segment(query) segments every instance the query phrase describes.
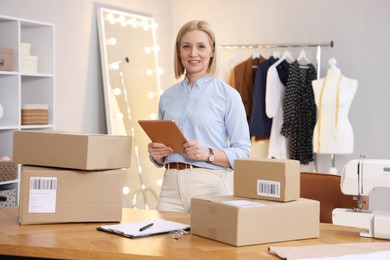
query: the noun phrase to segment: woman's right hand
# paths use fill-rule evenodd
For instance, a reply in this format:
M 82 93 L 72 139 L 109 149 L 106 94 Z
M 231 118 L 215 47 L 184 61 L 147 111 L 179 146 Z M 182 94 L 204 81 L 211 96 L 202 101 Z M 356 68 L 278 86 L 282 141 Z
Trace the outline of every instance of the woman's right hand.
M 157 162 L 162 164 L 164 160 L 165 157 L 173 153 L 173 149 L 172 148 L 160 143 L 154 142 L 152 142 L 148 144 L 148 151 L 151 157 Z

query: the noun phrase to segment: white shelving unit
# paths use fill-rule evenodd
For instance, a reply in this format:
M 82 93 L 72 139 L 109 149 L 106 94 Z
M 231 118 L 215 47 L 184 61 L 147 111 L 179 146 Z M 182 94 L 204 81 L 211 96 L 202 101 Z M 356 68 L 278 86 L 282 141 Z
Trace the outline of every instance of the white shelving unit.
M 13 71 L 0 71 L 0 104 L 2 105 L 4 112 L 3 116 L 0 120 L 0 157 L 7 155 L 12 158 L 13 134 L 14 130 L 29 129 L 54 129 L 55 124 L 54 117 L 55 101 L 54 103 L 55 91 L 55 59 L 54 55 L 55 51 L 55 25 L 48 23 L 0 15 L 0 48 L 13 48 Z M 44 125 L 22 125 L 21 118 L 21 108 L 23 104 L 47 104 L 49 108 L 48 113 L 48 124 Z M 21 70 L 21 43 L 31 43 L 30 54 L 38 57 L 37 69 L 37 73 L 23 73 Z M 12 181 L 0 182 L 0 190 L 8 189 L 9 187 L 17 189 L 17 204 L 19 203 L 20 171 L 20 166 L 17 179 Z

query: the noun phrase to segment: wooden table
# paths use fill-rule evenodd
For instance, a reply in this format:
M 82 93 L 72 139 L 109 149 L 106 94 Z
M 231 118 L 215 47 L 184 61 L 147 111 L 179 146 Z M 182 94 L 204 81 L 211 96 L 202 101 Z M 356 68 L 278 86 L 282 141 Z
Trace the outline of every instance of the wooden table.
M 0 209 L 0 255 L 10 255 L 70 259 L 139 259 L 155 257 L 174 259 L 258 259 L 269 258 L 277 259 L 279 258 L 268 253 L 268 246 L 300 246 L 322 244 L 330 244 L 379 241 L 375 239 L 359 237 L 358 229 L 338 226 L 330 224 L 321 224 L 320 237 L 316 239 L 310 239 L 268 244 L 240 247 L 236 247 L 195 235 L 185 235 L 179 240 L 175 240 L 167 234 L 135 239 L 126 238 L 102 232 L 96 230 L 97 227 L 105 223 L 50 224 L 36 225 L 18 225 L 18 207 Z M 162 212 L 151 210 L 132 209 L 124 208 L 123 213 L 123 219 L 122 223 L 160 218 L 190 224 L 190 214 L 186 213 Z

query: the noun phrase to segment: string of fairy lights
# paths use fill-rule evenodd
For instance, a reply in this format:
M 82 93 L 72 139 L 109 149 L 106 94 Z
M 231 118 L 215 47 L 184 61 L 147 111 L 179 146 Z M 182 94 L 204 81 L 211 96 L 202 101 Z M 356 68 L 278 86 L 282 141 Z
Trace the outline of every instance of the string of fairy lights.
M 130 14 L 122 12 L 113 12 L 110 9 L 105 15 L 105 21 L 112 25 L 118 25 L 124 27 L 130 27 L 135 29 L 139 29 L 147 31 L 150 30 L 153 35 L 153 39 L 155 39 L 155 31 L 158 26 L 152 18 Z M 136 133 L 134 127 L 129 128 L 133 139 L 134 149 L 134 154 L 137 165 L 137 172 L 141 187 L 137 190 L 133 192 L 132 203 L 132 208 L 136 207 L 139 196 L 142 196 L 144 203 L 145 209 L 149 209 L 150 205 L 149 206 L 147 193 L 150 193 L 156 199 L 157 197 L 154 191 L 146 186 L 144 182 L 143 173 Z M 115 96 L 123 96 L 123 99 L 126 105 L 126 109 L 127 119 L 131 122 L 132 117 L 131 114 L 131 107 L 128 98 L 125 80 L 121 66 L 131 61 L 126 57 L 122 60 L 110 63 L 108 68 L 111 70 L 118 71 L 120 78 L 120 85 L 110 88 Z M 149 77 L 156 76 L 157 90 L 155 91 L 149 91 L 147 94 L 147 98 L 152 99 L 157 98 L 162 94 L 160 83 L 160 75 L 163 74 L 163 69 L 158 67 L 157 53 L 160 51 L 160 47 L 156 44 L 149 46 L 145 46 L 144 50 L 147 55 L 154 54 L 156 68 L 150 68 L 145 71 L 145 74 Z M 106 47 L 113 47 L 117 45 L 118 41 L 115 37 L 108 37 L 105 41 Z M 123 112 L 119 110 L 113 115 L 113 119 L 121 121 L 125 120 Z M 130 194 L 130 188 L 126 185 L 123 189 L 123 194 Z M 152 113 L 148 116 L 152 119 L 157 119 L 157 113 Z M 157 180 L 157 184 L 161 187 L 162 179 Z

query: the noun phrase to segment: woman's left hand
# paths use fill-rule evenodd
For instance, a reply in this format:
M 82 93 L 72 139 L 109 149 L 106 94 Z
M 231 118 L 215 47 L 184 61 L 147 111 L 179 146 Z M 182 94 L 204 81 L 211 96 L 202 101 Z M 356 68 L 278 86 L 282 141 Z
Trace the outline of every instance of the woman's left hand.
M 209 149 L 207 148 L 202 147 L 197 140 L 192 140 L 194 141 L 189 141 L 183 145 L 184 149 L 184 153 L 190 160 L 207 161 L 209 157 Z

